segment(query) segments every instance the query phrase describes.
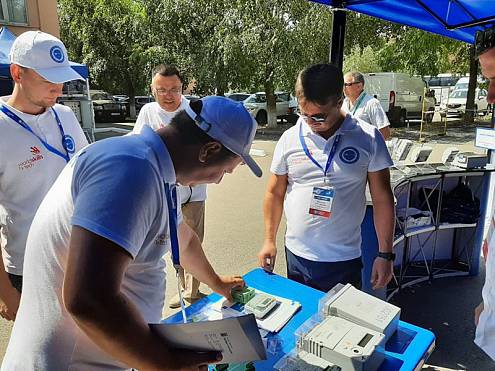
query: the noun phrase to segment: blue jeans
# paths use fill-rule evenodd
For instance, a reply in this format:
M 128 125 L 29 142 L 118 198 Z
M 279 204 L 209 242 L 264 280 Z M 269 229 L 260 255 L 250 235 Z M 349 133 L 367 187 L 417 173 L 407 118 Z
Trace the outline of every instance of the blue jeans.
M 285 247 L 287 266 L 287 274 L 288 278 L 321 291 L 327 292 L 338 283 L 346 284 L 350 283 L 358 289 L 361 285 L 361 272 L 363 265 L 360 257 L 355 259 L 345 261 L 333 262 L 320 262 L 308 260 L 293 254 Z

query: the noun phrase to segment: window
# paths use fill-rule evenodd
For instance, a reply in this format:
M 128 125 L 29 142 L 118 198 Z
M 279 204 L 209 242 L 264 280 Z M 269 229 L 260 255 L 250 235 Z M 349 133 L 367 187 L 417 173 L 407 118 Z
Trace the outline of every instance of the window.
M 27 24 L 27 17 L 26 0 L 0 0 L 0 20 L 3 20 L 4 22 L 15 23 Z
M 463 90 L 465 89 L 461 90 L 456 90 L 451 93 L 450 98 L 467 98 L 467 90 Z

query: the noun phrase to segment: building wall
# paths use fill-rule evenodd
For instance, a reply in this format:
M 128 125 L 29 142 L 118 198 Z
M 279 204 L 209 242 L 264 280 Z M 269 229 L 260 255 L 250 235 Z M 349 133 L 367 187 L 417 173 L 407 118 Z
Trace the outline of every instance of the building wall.
M 40 30 L 51 34 L 57 37 L 60 37 L 60 33 L 57 10 L 57 0 L 24 0 L 27 8 L 27 25 L 23 25 L 15 23 L 0 21 L 0 26 L 7 26 L 14 34 L 18 35 L 29 30 Z

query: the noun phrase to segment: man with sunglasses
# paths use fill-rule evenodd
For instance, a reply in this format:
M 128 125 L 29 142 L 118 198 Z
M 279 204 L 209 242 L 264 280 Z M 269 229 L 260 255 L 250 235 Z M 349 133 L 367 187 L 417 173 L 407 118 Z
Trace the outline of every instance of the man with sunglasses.
M 174 116 L 180 111 L 189 106 L 189 101 L 182 95 L 183 85 L 183 79 L 179 70 L 174 65 L 165 65 L 161 64 L 154 68 L 152 75 L 151 89 L 156 101 L 147 104 L 142 107 L 132 133 L 140 133 L 144 126 L 150 126 L 154 131 L 169 124 Z M 207 194 L 206 185 L 202 184 L 194 186 L 179 187 L 179 191 L 183 216 L 185 221 L 195 232 L 202 243 L 204 235 L 205 202 Z M 183 299 L 190 303 L 194 302 L 200 298 L 199 288 L 200 282 L 192 275 L 180 268 L 179 272 L 181 284 L 184 290 Z M 178 293 L 169 301 L 169 307 L 174 309 L 180 307 L 180 298 Z
M 55 102 L 62 94 L 63 83 L 75 79 L 85 80 L 71 68 L 65 47 L 61 41 L 53 36 L 39 31 L 28 31 L 17 37 L 10 51 L 10 72 L 15 85 L 11 96 L 0 97 L 0 243 L 2 250 L 3 266 L 0 270 L 0 315 L 7 320 L 15 320 L 22 289 L 23 264 L 26 241 L 29 229 L 37 208 L 57 177 L 74 153 L 88 144 L 80 125 L 71 109 Z
M 390 123 L 384 110 L 378 100 L 365 92 L 364 89 L 365 82 L 364 77 L 360 72 L 354 71 L 344 75 L 344 91 L 345 97 L 342 108 L 346 113 L 350 113 L 355 117 L 360 119 L 378 128 L 385 140 L 390 139 Z
M 481 348 L 495 361 L 495 232 L 495 216 L 492 209 L 492 216 L 490 220 L 490 227 L 486 238 L 483 247 L 485 258 L 486 275 L 485 282 L 482 293 L 483 301 L 475 310 L 475 322 L 477 326 L 476 331 L 475 343 Z M 476 36 L 475 51 L 481 67 L 481 72 L 489 81 L 487 101 L 492 104 L 495 104 L 495 27 L 482 31 L 478 32 Z
M 259 263 L 264 269 L 273 270 L 277 253 L 276 244 L 276 235 L 284 210 L 287 221 L 285 241 L 288 278 L 326 292 L 338 283 L 351 283 L 359 288 L 361 280 L 361 223 L 364 217 L 366 204 L 365 189 L 368 181 L 373 202 L 375 226 L 379 243 L 379 255 L 374 261 L 371 280 L 374 289 L 384 287 L 392 277 L 393 259 L 392 246 L 394 226 L 394 203 L 390 185 L 389 167 L 393 165 L 386 146 L 378 129 L 341 111 L 342 102 L 343 74 L 338 68 L 330 64 L 318 64 L 306 68 L 299 74 L 295 88 L 301 115 L 296 125 L 284 132 L 276 146 L 271 167 L 271 173 L 264 199 L 264 219 L 265 227 L 264 244 L 258 255 Z

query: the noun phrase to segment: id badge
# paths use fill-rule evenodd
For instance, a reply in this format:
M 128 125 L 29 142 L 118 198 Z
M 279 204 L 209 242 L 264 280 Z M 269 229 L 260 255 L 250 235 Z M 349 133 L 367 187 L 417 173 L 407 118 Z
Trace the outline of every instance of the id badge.
M 314 187 L 312 193 L 311 201 L 309 211 L 310 214 L 327 218 L 330 218 L 332 210 L 332 206 L 335 194 L 335 187 L 326 186 L 324 187 Z

